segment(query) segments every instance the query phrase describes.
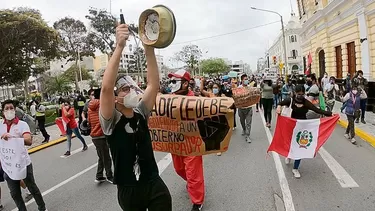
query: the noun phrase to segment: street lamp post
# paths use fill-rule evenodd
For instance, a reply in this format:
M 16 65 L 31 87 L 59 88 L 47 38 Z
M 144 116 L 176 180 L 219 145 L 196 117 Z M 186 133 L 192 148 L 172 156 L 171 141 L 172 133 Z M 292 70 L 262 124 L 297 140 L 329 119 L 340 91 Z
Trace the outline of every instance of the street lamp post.
M 256 10 L 262 11 L 265 12 L 273 13 L 279 15 L 280 17 L 281 24 L 282 28 L 283 42 L 284 58 L 284 64 L 285 62 L 284 68 L 286 68 L 288 70 L 289 68 L 287 60 L 287 56 L 286 43 L 285 31 L 284 27 L 283 16 L 279 13 L 275 11 L 268 10 L 256 8 L 255 7 L 251 7 L 251 9 Z M 287 71 L 285 71 L 285 69 L 284 70 L 284 75 L 288 74 L 287 73 Z

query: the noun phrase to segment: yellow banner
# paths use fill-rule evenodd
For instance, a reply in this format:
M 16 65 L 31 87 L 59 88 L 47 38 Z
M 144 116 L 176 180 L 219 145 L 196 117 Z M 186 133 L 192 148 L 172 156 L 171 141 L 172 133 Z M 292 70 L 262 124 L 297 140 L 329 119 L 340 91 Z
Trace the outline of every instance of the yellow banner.
M 168 152 L 174 154 L 184 156 L 195 156 L 227 151 L 232 133 L 234 113 L 230 108 L 234 102 L 232 98 L 222 97 L 210 98 L 173 95 L 158 95 L 154 108 L 148 121 L 149 129 L 150 134 L 154 151 Z

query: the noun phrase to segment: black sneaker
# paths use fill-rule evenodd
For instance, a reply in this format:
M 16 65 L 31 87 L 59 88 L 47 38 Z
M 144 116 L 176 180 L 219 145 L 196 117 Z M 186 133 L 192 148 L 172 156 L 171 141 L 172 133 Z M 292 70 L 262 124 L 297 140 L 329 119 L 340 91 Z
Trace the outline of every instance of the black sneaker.
M 3 205 L 0 205 L 0 211 L 4 209 Z
M 113 177 L 107 177 L 107 182 L 111 183 L 112 185 L 113 183 Z
M 101 183 L 106 181 L 106 178 L 104 177 L 99 177 L 95 179 L 96 184 L 97 183 Z
M 85 145 L 82 150 L 83 151 L 85 151 L 89 148 L 87 147 L 89 146 Z
M 70 151 L 68 151 L 63 155 L 66 156 L 70 156 L 71 155 Z
M 203 206 L 204 205 L 195 204 L 194 203 L 191 211 L 201 211 Z

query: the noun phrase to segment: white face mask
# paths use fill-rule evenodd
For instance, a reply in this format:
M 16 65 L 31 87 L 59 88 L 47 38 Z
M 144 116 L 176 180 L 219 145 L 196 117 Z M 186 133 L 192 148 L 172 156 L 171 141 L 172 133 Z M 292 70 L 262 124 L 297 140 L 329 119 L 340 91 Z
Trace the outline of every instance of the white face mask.
M 15 110 L 8 110 L 4 112 L 5 119 L 8 120 L 13 120 L 15 117 Z
M 139 96 L 134 89 L 130 89 L 129 93 L 123 98 L 123 105 L 128 108 L 132 108 L 136 107 L 139 102 L 140 98 L 140 94 Z
M 181 86 L 181 81 L 176 81 L 176 83 L 175 84 L 171 83 L 170 83 L 168 87 L 171 89 L 171 93 L 173 93 L 179 90 L 180 90 Z

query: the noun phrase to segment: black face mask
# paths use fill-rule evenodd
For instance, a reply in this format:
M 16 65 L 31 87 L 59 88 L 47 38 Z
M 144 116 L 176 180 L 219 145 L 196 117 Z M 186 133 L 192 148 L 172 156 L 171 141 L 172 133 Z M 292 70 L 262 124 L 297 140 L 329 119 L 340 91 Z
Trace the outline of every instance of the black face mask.
M 312 86 L 312 81 L 307 81 L 307 85 L 310 86 Z
M 296 95 L 295 98 L 296 102 L 300 103 L 304 103 L 303 102 L 305 98 L 304 95 Z

